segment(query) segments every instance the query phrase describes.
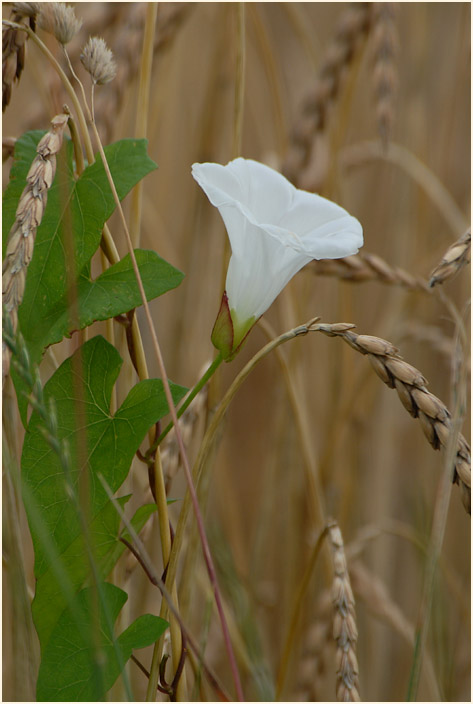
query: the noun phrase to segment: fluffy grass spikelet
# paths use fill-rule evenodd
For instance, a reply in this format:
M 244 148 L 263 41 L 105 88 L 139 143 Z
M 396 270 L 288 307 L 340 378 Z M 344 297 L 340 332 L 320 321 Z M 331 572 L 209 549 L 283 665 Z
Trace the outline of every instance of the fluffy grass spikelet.
M 54 35 L 60 44 L 64 45 L 68 44 L 71 40 L 79 31 L 82 25 L 82 21 L 77 18 L 73 7 L 57 2 L 51 3 L 43 3 L 38 18 L 38 24 L 40 28 Z
M 102 38 L 96 37 L 91 37 L 85 46 L 80 56 L 81 61 L 84 67 L 90 74 L 95 84 L 102 85 L 112 81 L 116 74 L 117 70 L 112 51 L 107 47 L 106 43 Z

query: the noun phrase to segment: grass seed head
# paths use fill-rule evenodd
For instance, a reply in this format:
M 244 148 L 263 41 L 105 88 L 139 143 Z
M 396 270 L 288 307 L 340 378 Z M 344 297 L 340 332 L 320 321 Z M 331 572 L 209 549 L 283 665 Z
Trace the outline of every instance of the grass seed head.
M 51 3 L 43 3 L 38 18 L 38 26 L 55 37 L 61 45 L 67 45 L 79 31 L 82 25 L 82 20 L 78 19 L 75 14 L 74 8 L 62 3 L 55 2 Z
M 98 37 L 91 37 L 85 46 L 80 57 L 82 63 L 84 67 L 91 75 L 94 83 L 101 85 L 112 81 L 116 74 L 117 67 L 111 50 L 107 46 L 104 40 Z

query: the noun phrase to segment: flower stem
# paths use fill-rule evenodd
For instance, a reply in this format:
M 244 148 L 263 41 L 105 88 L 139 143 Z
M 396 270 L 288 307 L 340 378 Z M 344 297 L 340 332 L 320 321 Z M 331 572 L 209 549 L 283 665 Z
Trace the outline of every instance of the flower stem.
M 263 347 L 243 368 L 232 383 L 219 405 L 203 439 L 193 470 L 193 486 L 197 486 L 216 436 L 217 431 L 233 398 L 243 383 L 258 363 L 280 345 L 292 339 L 309 333 L 316 318 L 281 335 Z M 177 561 L 182 545 L 187 519 L 191 504 L 190 493 L 186 493 L 179 517 L 167 570 L 166 582 L 171 585 L 175 578 L 177 567 Z
M 203 519 L 200 509 L 190 467 L 178 423 L 177 413 L 172 396 L 161 350 L 152 319 L 132 243 L 128 227 L 98 131 L 92 114 L 92 128 L 103 164 L 124 229 L 127 244 L 135 275 L 142 299 L 144 310 L 151 336 L 151 341 L 162 379 L 165 394 L 169 410 L 176 429 L 176 437 L 192 504 L 195 515 L 203 553 L 221 624 L 223 636 L 238 700 L 244 701 L 243 692 L 224 611 L 214 565 L 205 531 Z
M 177 418 L 179 419 L 191 403 L 200 390 L 204 387 L 223 361 L 224 360 L 220 352 L 206 371 L 187 396 L 177 411 Z M 151 455 L 164 439 L 174 426 L 174 422 L 171 421 L 149 449 L 146 454 L 147 456 Z

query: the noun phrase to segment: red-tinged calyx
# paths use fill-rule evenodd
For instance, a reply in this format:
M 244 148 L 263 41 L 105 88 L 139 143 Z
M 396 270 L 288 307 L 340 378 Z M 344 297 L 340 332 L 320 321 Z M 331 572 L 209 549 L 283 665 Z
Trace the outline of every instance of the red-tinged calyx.
M 212 331 L 211 340 L 213 344 L 220 352 L 224 360 L 228 362 L 232 360 L 239 352 L 248 334 L 257 320 L 253 317 L 243 322 L 239 321 L 235 310 L 230 310 L 228 299 L 226 292 L 224 291 L 219 311 Z

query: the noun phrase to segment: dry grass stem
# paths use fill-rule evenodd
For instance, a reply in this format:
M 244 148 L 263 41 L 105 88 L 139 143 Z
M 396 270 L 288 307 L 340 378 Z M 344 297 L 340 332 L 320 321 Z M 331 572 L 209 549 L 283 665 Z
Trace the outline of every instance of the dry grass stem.
M 349 570 L 352 587 L 358 599 L 362 599 L 369 611 L 377 618 L 390 625 L 393 630 L 400 635 L 407 644 L 412 648 L 414 647 L 415 632 L 414 625 L 410 623 L 398 605 L 394 602 L 382 580 L 370 571 L 360 562 L 360 561 L 350 562 Z M 427 670 L 425 679 L 429 686 L 433 701 L 441 701 L 442 697 L 439 690 L 436 672 L 431 658 L 428 654 L 425 661 Z
M 107 141 L 111 138 L 116 119 L 124 100 L 125 96 L 129 94 L 129 87 L 139 70 L 146 10 L 145 3 L 130 3 L 127 19 L 121 23 L 117 34 L 114 38 L 114 47 L 117 64 L 117 76 L 110 89 L 98 94 L 95 101 L 95 112 L 96 122 L 103 139 Z M 192 3 L 184 2 L 159 3 L 153 52 L 155 56 L 170 47 L 181 24 L 185 19 L 192 8 Z
M 437 284 L 441 284 L 455 275 L 466 264 L 470 262 L 471 258 L 471 228 L 465 234 L 447 250 L 439 264 L 432 271 L 429 278 L 429 286 L 433 287 Z
M 56 156 L 62 145 L 64 131 L 69 117 L 65 114 L 58 114 L 51 122 L 51 128 L 40 141 L 37 147 L 37 155 L 33 161 L 27 176 L 27 184 L 19 200 L 15 221 L 10 231 L 2 273 L 2 301 L 6 311 L 10 316 L 14 333 L 16 332 L 18 320 L 18 309 L 24 293 L 27 269 L 32 257 L 36 233 L 42 219 L 47 202 L 48 192 L 54 179 L 56 168 Z M 11 354 L 4 342 L 2 347 L 3 365 L 3 382 L 9 371 Z
M 26 50 L 26 42 L 28 37 L 26 32 L 9 27 L 4 27 L 2 34 L 2 110 L 4 111 L 10 101 L 13 83 L 15 79 L 19 80 L 24 67 Z M 34 32 L 36 16 L 39 11 L 40 3 L 32 2 L 30 3 L 13 3 L 12 13 L 10 19 L 14 22 L 20 24 L 26 24 L 27 20 Z
M 333 635 L 336 645 L 337 684 L 336 693 L 337 701 L 360 701 L 360 696 L 358 690 L 358 664 L 356 656 L 356 644 L 358 636 L 355 618 L 355 603 L 348 573 L 341 531 L 336 523 L 332 523 L 328 530 L 328 537 L 332 550 L 334 573 L 334 579 L 332 589 L 332 600 L 334 612 Z
M 9 158 L 13 157 L 16 141 L 17 141 L 15 137 L 5 137 L 5 135 L 2 139 L 2 161 L 5 162 Z
M 283 168 L 285 175 L 296 184 L 308 190 L 318 190 L 322 179 L 321 172 L 320 157 L 317 147 L 320 136 L 326 131 L 330 109 L 339 96 L 343 81 L 359 47 L 365 38 L 370 26 L 370 3 L 352 3 L 343 13 L 337 26 L 334 38 L 321 65 L 313 92 L 306 100 L 302 110 L 302 115 L 292 134 L 292 143 Z
M 466 230 L 470 222 L 449 191 L 435 173 L 412 151 L 400 143 L 390 142 L 386 149 L 379 141 L 367 140 L 344 147 L 339 154 L 339 163 L 342 169 L 349 170 L 377 160 L 382 160 L 397 166 L 422 188 L 433 204 L 443 216 L 455 235 Z
M 361 695 L 367 701 L 402 701 L 408 694 L 418 615 L 419 633 L 427 638 L 417 698 L 467 702 L 470 698 L 470 411 L 466 397 L 470 371 L 467 345 L 470 270 L 469 105 L 471 11 L 466 3 L 3 3 L 4 186 L 16 172 L 21 144 L 30 147 L 4 229 L 4 340 L 11 351 L 10 377 L 3 386 L 5 469 L 27 471 L 28 424 L 39 398 L 18 404 L 16 380 L 27 376 L 24 311 L 52 210 L 62 212 L 65 194 L 54 176 L 54 155 L 36 154 L 37 141 L 50 129 L 51 117 L 72 109 L 63 140 L 77 178 L 95 161 L 96 132 L 107 154 L 120 166 L 116 184 L 138 262 L 150 316 L 137 299 L 121 211 L 112 204 L 99 247 L 82 273 L 99 294 L 83 302 L 97 321 L 48 348 L 37 368 L 61 406 L 63 363 L 86 342 L 101 334 L 124 360 L 112 389 L 108 417 L 126 415 L 128 400 L 143 399 L 146 414 L 160 399 L 146 397 L 147 379 L 168 379 L 193 389 L 174 409 L 213 557 L 221 609 L 241 675 L 241 690 L 252 701 L 334 701 Z M 135 655 L 146 670 L 127 664 L 124 672 L 136 701 L 237 699 L 172 419 L 151 422 L 117 494 L 128 522 L 147 522 L 106 579 L 129 594 L 116 622 L 120 634 L 141 614 L 157 614 L 171 623 L 165 637 Z M 282 172 L 296 186 L 318 192 L 357 216 L 367 242 L 357 255 L 308 263 L 262 316 L 233 363 L 219 365 L 210 339 L 225 279 L 223 248 L 229 244 L 224 221 L 191 177 L 195 161 L 224 164 L 239 153 Z M 33 542 L 21 495 L 6 496 L 17 512 L 9 524 L 3 694 L 8 702 L 34 697 L 40 657 L 34 659 L 31 602 L 35 591 Z M 90 37 L 103 37 L 117 65 L 114 81 L 94 87 L 79 58 Z M 77 194 L 87 215 L 105 213 L 93 193 L 103 180 L 101 156 Z M 344 539 L 345 564 L 335 583 L 327 516 L 335 517 Z M 188 649 L 178 686 L 169 697 L 156 686 L 167 686 L 182 663 L 181 623 L 199 649 Z M 76 411 L 79 465 L 86 462 L 80 388 L 66 402 Z M 358 667 L 350 669 L 354 641 L 347 639 L 353 606 L 343 590 L 347 571 L 355 600 Z M 122 675 L 105 698 L 127 698 Z M 63 303 L 77 312 L 77 295 L 74 285 Z M 99 361 L 108 375 L 116 354 Z M 38 509 L 49 512 L 48 500 L 43 501 L 39 485 Z M 223 681 L 221 687 L 207 670 L 207 662 Z M 201 361 L 213 359 L 199 379 Z M 333 638 L 334 615 L 342 640 Z M 357 669 L 359 686 L 347 688 Z M 64 143 L 56 161 L 61 174 Z M 154 584 L 165 580 L 166 596 Z
M 401 337 L 421 342 L 429 345 L 430 349 L 444 356 L 449 364 L 451 364 L 455 353 L 455 342 L 451 338 L 443 332 L 441 328 L 435 325 L 425 325 L 421 323 L 406 322 L 401 326 L 400 331 Z M 471 360 L 468 358 L 464 360 L 466 368 L 467 374 L 471 374 Z
M 339 259 L 314 261 L 310 265 L 317 275 L 334 276 L 355 283 L 377 280 L 385 284 L 396 285 L 415 290 L 429 291 L 428 281 L 420 277 L 416 277 L 397 267 L 393 267 L 377 255 L 365 252 Z
M 331 592 L 327 589 L 319 596 L 312 622 L 304 635 L 303 650 L 297 668 L 296 680 L 297 684 L 294 696 L 294 701 L 320 701 L 320 696 L 317 686 L 325 672 L 328 651 L 334 646 L 331 642 L 332 626 L 332 599 Z
M 398 81 L 396 62 L 398 50 L 398 40 L 396 22 L 397 4 L 390 2 L 378 2 L 372 4 L 373 25 L 372 30 L 373 75 L 373 84 L 376 103 L 376 117 L 378 125 L 378 131 L 384 147 L 386 148 L 390 139 L 394 117 L 394 109 L 393 105 Z
M 355 350 L 367 356 L 377 374 L 388 387 L 395 388 L 403 405 L 412 416 L 419 419 L 423 432 L 434 449 L 446 448 L 452 430 L 451 415 L 444 403 L 426 389 L 427 382 L 420 371 L 403 360 L 396 347 L 384 339 L 354 333 L 350 324 L 339 323 L 337 324 L 317 324 L 313 328 L 327 335 L 340 337 Z M 459 434 L 456 445 L 456 453 L 454 463 L 454 471 L 452 479 L 460 488 L 465 509 L 471 514 L 471 464 L 470 447 L 463 435 Z
M 188 407 L 181 417 L 179 423 L 184 445 L 188 447 L 193 438 L 195 431 L 200 419 L 204 416 L 206 407 L 207 395 L 207 387 L 204 387 L 193 400 L 192 405 Z M 161 455 L 166 491 L 167 494 L 170 489 L 172 482 L 181 464 L 179 449 L 175 435 L 175 431 L 173 427 L 161 445 Z

